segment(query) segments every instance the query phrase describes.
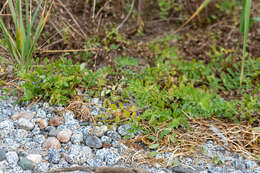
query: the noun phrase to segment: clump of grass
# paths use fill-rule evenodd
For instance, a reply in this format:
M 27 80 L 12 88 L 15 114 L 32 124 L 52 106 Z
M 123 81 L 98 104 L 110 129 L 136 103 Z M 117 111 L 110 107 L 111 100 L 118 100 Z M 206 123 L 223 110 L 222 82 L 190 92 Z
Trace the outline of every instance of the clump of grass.
M 42 11 L 41 16 L 37 24 L 36 22 L 36 18 L 39 11 L 42 5 L 43 0 L 40 0 L 32 16 L 31 13 L 31 8 L 29 4 L 28 0 L 25 0 L 25 17 L 23 17 L 22 10 L 23 12 L 22 0 L 16 0 L 16 4 L 11 0 L 7 0 L 10 8 L 12 18 L 15 25 L 15 34 L 12 34 L 11 29 L 8 29 L 4 23 L 3 19 L 0 16 L 0 27 L 3 33 L 4 38 L 8 47 L 9 52 L 10 56 L 6 57 L 10 62 L 26 69 L 30 67 L 32 63 L 33 57 L 33 53 L 35 50 L 36 43 L 40 36 L 49 15 L 50 11 L 53 1 L 51 3 L 49 10 L 47 10 L 47 1 L 46 1 Z

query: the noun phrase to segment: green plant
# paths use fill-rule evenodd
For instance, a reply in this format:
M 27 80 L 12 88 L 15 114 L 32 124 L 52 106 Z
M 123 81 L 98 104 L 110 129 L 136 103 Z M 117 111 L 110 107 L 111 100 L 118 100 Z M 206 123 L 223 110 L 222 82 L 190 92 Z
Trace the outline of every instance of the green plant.
M 160 10 L 160 18 L 165 19 L 167 18 L 169 12 L 172 8 L 172 4 L 173 4 L 175 0 L 159 0 L 158 3 Z
M 240 86 L 241 86 L 243 78 L 244 72 L 245 57 L 247 56 L 246 48 L 247 44 L 248 36 L 248 32 L 250 27 L 254 20 L 260 22 L 260 17 L 252 18 L 254 19 L 250 20 L 250 11 L 252 3 L 252 0 L 243 0 L 242 2 L 242 6 L 243 8 L 241 13 L 240 28 L 240 33 L 243 34 L 244 39 L 243 42 L 242 62 L 241 68 L 240 81 Z
M 232 12 L 233 8 L 239 4 L 239 1 L 237 0 L 221 0 L 216 2 L 216 7 L 227 14 L 230 14 Z
M 219 158 L 220 157 L 214 156 L 212 160 L 213 163 L 217 165 L 222 165 L 223 163 L 224 162 L 220 160 Z
M 88 92 L 88 88 L 94 87 L 102 78 L 102 72 L 99 71 L 95 73 L 91 71 L 85 69 L 85 64 L 80 65 L 78 64 L 72 64 L 72 61 L 65 58 L 62 58 L 55 62 L 53 60 L 49 62 L 45 59 L 42 66 L 38 66 L 33 70 L 29 72 L 24 71 L 20 71 L 19 75 L 24 82 L 21 87 L 24 89 L 24 94 L 21 101 L 30 101 L 36 98 L 40 98 L 47 101 L 51 104 L 58 104 L 65 105 L 72 97 L 76 95 L 76 88 L 85 88 Z
M 35 50 L 35 46 L 39 38 L 49 15 L 52 4 L 52 2 L 49 9 L 46 13 L 47 4 L 46 2 L 44 6 L 38 24 L 36 24 L 36 18 L 39 10 L 41 6 L 43 0 L 40 0 L 32 17 L 30 11 L 29 4 L 28 0 L 25 0 L 25 20 L 22 13 L 23 9 L 21 0 L 16 0 L 16 9 L 12 0 L 8 0 L 8 2 L 15 27 L 15 31 L 14 38 L 10 30 L 8 30 L 4 23 L 2 18 L 0 16 L 0 27 L 3 33 L 10 55 L 9 59 L 12 63 L 17 64 L 22 67 L 23 65 L 26 69 L 31 66 L 32 62 L 32 55 Z
M 243 51 L 241 67 L 240 82 L 240 87 L 242 84 L 243 77 L 244 75 L 244 71 L 245 57 L 247 56 L 246 49 L 248 37 L 248 33 L 250 25 L 250 12 L 252 1 L 250 0 L 243 0 L 243 2 L 242 7 L 243 7 L 241 15 L 240 28 L 240 33 L 242 33 L 244 38 L 243 45 Z

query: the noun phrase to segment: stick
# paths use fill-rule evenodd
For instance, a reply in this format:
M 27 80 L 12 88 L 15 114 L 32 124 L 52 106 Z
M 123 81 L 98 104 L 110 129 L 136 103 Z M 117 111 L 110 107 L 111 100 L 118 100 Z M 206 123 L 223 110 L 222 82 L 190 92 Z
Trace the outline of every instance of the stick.
M 84 167 L 76 166 L 78 167 L 64 168 L 59 168 L 52 170 L 51 170 L 47 173 L 58 173 L 63 172 L 80 171 L 92 172 L 99 173 L 148 173 L 148 171 L 144 169 L 136 168 L 131 168 L 113 167 L 100 167 L 96 168 L 90 167 Z

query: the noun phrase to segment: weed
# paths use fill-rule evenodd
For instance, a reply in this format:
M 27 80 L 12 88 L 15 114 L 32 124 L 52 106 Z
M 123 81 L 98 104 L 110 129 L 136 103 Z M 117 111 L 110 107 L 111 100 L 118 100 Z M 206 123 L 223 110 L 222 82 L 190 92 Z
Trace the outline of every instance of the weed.
M 53 60 L 49 62 L 45 59 L 42 66 L 37 66 L 32 72 L 20 71 L 19 76 L 25 81 L 21 86 L 24 90 L 24 95 L 20 101 L 29 101 L 36 98 L 41 98 L 44 100 L 49 101 L 50 104 L 58 104 L 65 105 L 72 97 L 76 95 L 76 88 L 85 87 L 88 92 L 87 88 L 92 87 L 98 83 L 102 86 L 102 81 L 101 83 L 99 79 L 102 72 L 93 73 L 93 72 L 85 69 L 84 64 L 82 65 L 77 64 L 73 65 L 71 60 L 65 59 L 67 58 L 63 58 L 55 62 Z
M 214 156 L 212 160 L 213 163 L 217 165 L 222 165 L 224 163 L 216 156 Z

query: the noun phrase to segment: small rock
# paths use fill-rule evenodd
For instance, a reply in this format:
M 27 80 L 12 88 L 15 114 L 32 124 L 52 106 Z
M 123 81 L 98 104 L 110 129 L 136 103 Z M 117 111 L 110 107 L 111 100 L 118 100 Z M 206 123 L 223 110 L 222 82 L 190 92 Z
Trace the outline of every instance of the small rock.
M 97 158 L 107 163 L 107 165 L 114 165 L 118 162 L 120 158 L 118 153 L 113 149 L 109 149 L 105 148 L 104 149 L 98 150 L 96 153 Z
M 37 170 L 39 173 L 44 172 L 48 172 L 49 171 L 50 163 L 46 162 L 40 162 L 42 163 L 38 163 L 37 166 Z
M 98 108 L 94 108 L 91 113 L 92 116 L 96 116 L 99 115 L 99 111 L 100 112 Z
M 223 173 L 223 171 L 222 167 L 219 167 L 212 164 L 212 166 L 211 164 L 208 170 L 209 170 L 209 173 Z
M 54 137 L 48 137 L 44 142 L 42 146 L 43 148 L 48 149 L 50 148 L 55 149 L 60 149 L 61 147 L 61 145 L 58 139 Z
M 48 125 L 48 124 L 47 120 L 42 118 L 39 118 L 35 121 L 39 124 L 38 125 L 41 130 L 45 129 Z
M 1 139 L 1 146 L 2 144 L 5 146 L 3 146 L 6 150 L 7 151 L 13 151 L 17 150 L 20 146 L 20 144 L 16 141 L 14 140 L 16 139 L 10 138 L 5 138 Z
M 119 138 L 121 138 L 119 134 L 113 130 L 108 130 L 106 133 L 106 135 L 112 139 L 117 141 L 121 139 Z
M 31 154 L 26 157 L 26 158 L 35 163 L 37 163 L 41 162 L 42 158 L 43 157 L 39 154 Z
M 245 160 L 245 162 L 244 162 L 247 170 L 248 169 L 252 169 L 256 167 L 257 167 L 257 163 L 253 161 L 249 160 Z
M 87 136 L 85 141 L 86 145 L 92 148 L 97 148 L 98 149 L 102 147 L 102 143 L 100 139 L 98 137 L 94 136 Z
M 105 165 L 107 164 L 99 159 L 95 159 L 91 158 L 87 160 L 87 162 L 90 166 L 91 167 L 102 167 L 107 166 Z
M 27 139 L 25 138 L 29 137 L 30 133 L 27 132 L 29 131 L 22 129 L 17 129 L 15 135 L 15 139 L 18 143 L 22 143 L 21 142 L 25 140 L 23 139 Z
M 74 120 L 74 116 L 73 112 L 69 111 L 67 111 L 64 115 L 63 113 L 64 120 L 66 127 L 73 131 L 78 129 L 80 126 L 79 121 L 75 119 Z
M 228 173 L 249 173 L 244 171 L 239 170 L 235 170 L 233 171 L 227 170 L 230 172 L 225 171 Z M 221 171 L 221 173 L 222 173 L 222 172 Z
M 36 125 L 32 131 L 32 134 L 35 135 L 39 135 L 41 133 L 40 128 Z
M 254 169 L 253 172 L 254 173 L 260 173 L 260 167 L 258 167 Z
M 104 133 L 108 130 L 107 126 L 102 126 L 98 127 L 100 126 L 97 126 L 93 127 L 92 131 L 92 135 L 100 137 L 104 135 Z
M 242 170 L 245 169 L 245 166 L 243 162 L 239 160 L 235 160 L 230 164 L 236 169 Z
M 81 130 L 84 136 L 88 136 L 92 128 L 91 126 L 84 126 L 86 127 L 82 127 Z
M 46 111 L 40 108 L 37 109 L 37 113 L 36 117 L 41 118 L 46 118 L 46 113 L 47 115 Z
M 72 164 L 81 164 L 85 163 L 88 159 L 92 157 L 92 152 L 90 148 L 86 146 L 74 145 L 73 144 L 70 148 L 70 153 L 67 155 L 66 160 L 67 161 Z
M 3 137 L 10 134 L 14 129 L 14 127 L 13 122 L 9 121 L 10 120 L 7 120 L 0 122 L 1 136 Z
M 68 111 L 63 114 L 63 115 L 65 122 L 65 124 L 73 124 L 77 121 L 74 119 L 74 115 L 73 112 L 69 111 Z
M 61 155 L 59 151 L 57 150 L 49 149 L 48 152 L 48 158 L 49 162 L 54 164 L 58 164 L 61 158 Z
M 83 134 L 79 131 L 78 131 L 74 133 L 71 138 L 71 142 L 74 144 L 81 144 L 79 143 L 83 142 Z
M 6 159 L 8 163 L 12 165 L 16 165 L 19 159 L 18 154 L 16 152 L 12 151 L 11 151 L 7 153 L 6 154 Z
M 99 103 L 99 98 L 93 98 L 92 101 L 92 103 L 98 105 Z
M 21 112 L 17 114 L 16 114 L 11 117 L 12 120 L 17 120 L 21 118 L 24 118 L 30 120 L 34 118 L 36 114 L 35 112 Z
M 6 151 L 2 149 L 0 149 L 0 161 L 2 161 L 6 159 Z
M 26 130 L 32 130 L 34 128 L 34 124 L 29 120 L 24 118 L 20 118 L 17 123 L 18 127 Z
M 64 130 L 59 131 L 57 135 L 57 137 L 60 142 L 67 143 L 70 139 L 72 135 L 72 131 L 68 129 L 64 129 Z
M 185 173 L 196 173 L 201 171 L 197 171 L 194 169 L 189 168 L 178 166 L 172 168 L 172 172 Z
M 60 121 L 58 117 L 56 116 L 54 117 L 52 117 L 49 121 L 49 125 L 52 126 L 56 127 L 60 125 Z
M 33 162 L 27 158 L 26 157 L 22 157 L 19 162 L 18 165 L 24 170 L 33 170 L 35 166 Z
M 59 131 L 60 130 L 58 130 L 54 127 L 51 126 L 47 127 L 48 131 L 47 129 L 48 133 L 49 131 L 48 136 L 53 137 L 57 137 L 57 135 Z
M 38 142 L 36 143 L 41 144 L 45 141 L 45 139 L 44 135 L 37 135 L 33 138 L 34 142 Z
M 112 140 L 112 139 L 107 136 L 102 136 L 101 139 L 102 143 L 109 144 L 111 144 Z
M 131 126 L 128 124 L 124 124 L 126 125 L 121 125 L 118 129 L 118 133 L 122 136 L 130 135 L 132 134 L 127 131 L 127 130 L 131 129 Z

